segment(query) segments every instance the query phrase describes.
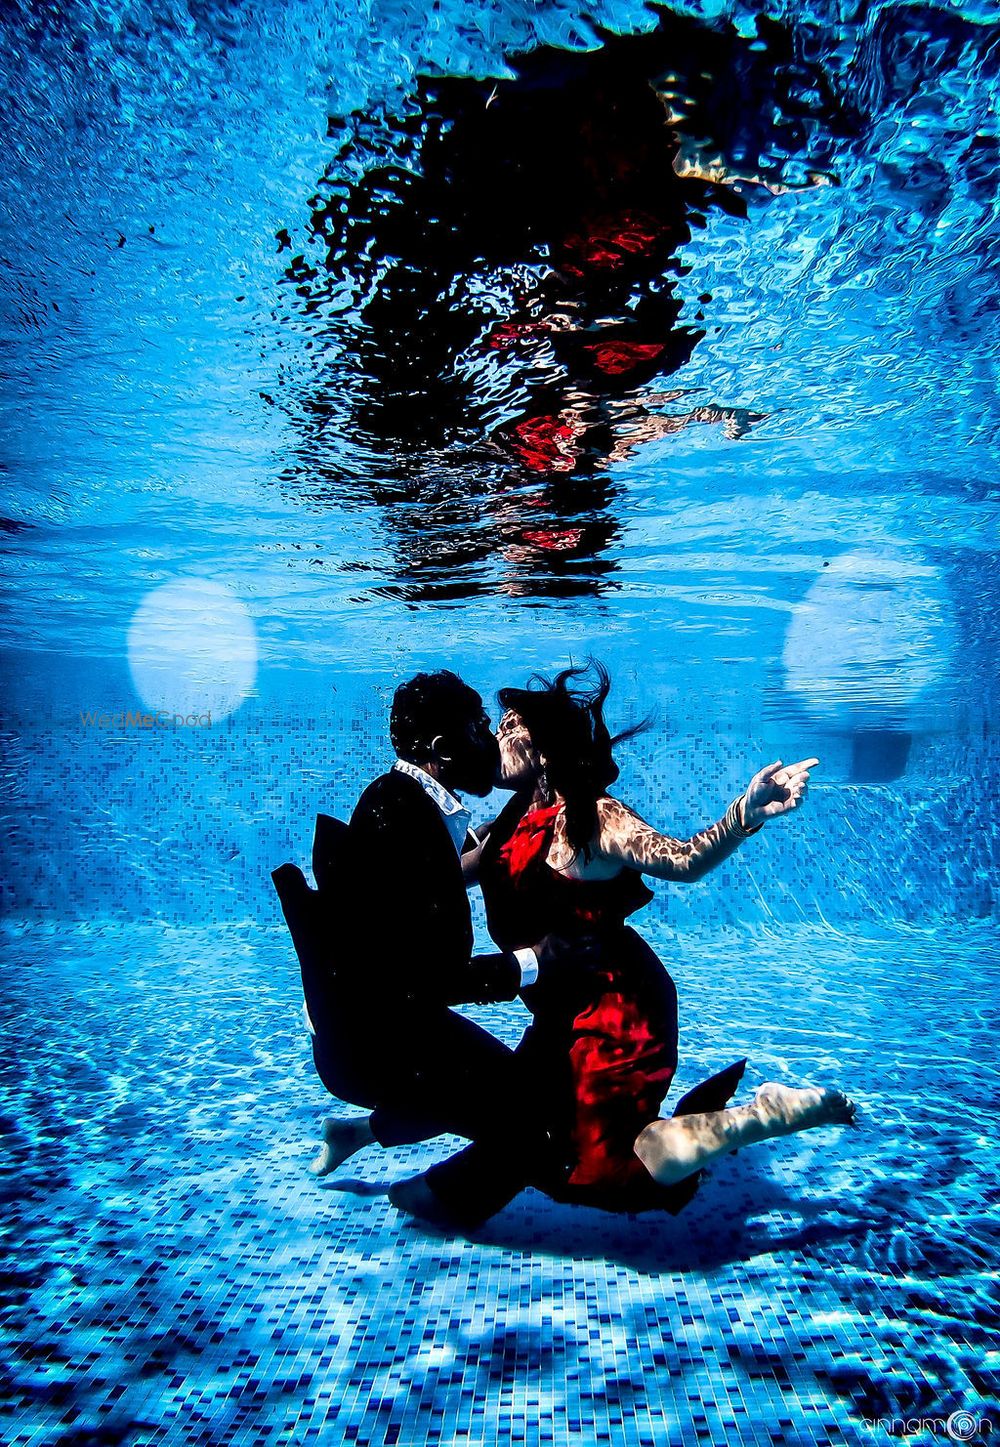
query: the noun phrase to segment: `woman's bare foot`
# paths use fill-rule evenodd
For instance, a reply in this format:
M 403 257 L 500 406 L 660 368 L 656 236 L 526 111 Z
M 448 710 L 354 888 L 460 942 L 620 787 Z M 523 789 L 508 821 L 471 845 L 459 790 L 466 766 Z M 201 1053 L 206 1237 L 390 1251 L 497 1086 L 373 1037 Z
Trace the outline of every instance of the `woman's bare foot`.
M 800 1088 L 788 1087 L 776 1082 L 766 1082 L 757 1089 L 751 1109 L 766 1128 L 768 1137 L 794 1133 L 802 1130 L 833 1124 L 854 1124 L 856 1109 L 852 1101 L 839 1090 L 818 1087 Z
M 349 1158 L 374 1140 L 367 1117 L 346 1120 L 332 1117 L 325 1120 L 322 1131 L 323 1144 L 310 1169 L 314 1175 L 321 1177 L 333 1172 Z

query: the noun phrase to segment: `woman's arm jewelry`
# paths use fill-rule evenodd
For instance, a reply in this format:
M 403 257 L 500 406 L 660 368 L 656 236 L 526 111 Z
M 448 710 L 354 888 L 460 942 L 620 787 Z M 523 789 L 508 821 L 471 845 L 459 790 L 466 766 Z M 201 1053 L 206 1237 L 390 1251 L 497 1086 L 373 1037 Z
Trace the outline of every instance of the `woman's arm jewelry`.
M 745 815 L 747 796 L 746 790 L 731 806 L 727 814 L 727 823 L 732 822 L 742 836 L 749 837 L 763 828 L 764 821 L 757 825 L 749 828 L 745 825 Z M 732 820 L 728 819 L 731 812 Z

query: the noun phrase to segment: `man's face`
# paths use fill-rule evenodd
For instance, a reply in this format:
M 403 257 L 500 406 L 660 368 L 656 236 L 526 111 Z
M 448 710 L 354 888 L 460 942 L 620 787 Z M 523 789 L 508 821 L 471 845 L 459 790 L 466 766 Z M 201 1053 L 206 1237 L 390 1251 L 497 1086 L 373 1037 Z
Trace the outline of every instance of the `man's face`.
M 459 726 L 450 742 L 451 763 L 448 772 L 448 787 L 481 797 L 487 795 L 496 785 L 500 769 L 500 752 L 489 718 L 480 701 L 463 727 Z

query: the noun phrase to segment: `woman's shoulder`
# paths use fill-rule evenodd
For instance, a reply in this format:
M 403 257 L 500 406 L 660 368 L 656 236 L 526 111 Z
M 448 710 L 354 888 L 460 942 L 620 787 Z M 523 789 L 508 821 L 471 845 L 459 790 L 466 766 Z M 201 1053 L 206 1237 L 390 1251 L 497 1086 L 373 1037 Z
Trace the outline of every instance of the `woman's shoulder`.
M 615 807 L 618 802 L 609 796 L 602 796 L 595 801 L 597 812 L 597 823 L 587 851 L 579 850 L 571 845 L 567 836 L 565 813 L 561 811 L 556 821 L 552 843 L 548 856 L 548 863 L 559 874 L 565 878 L 581 882 L 602 883 L 614 878 L 622 869 L 622 862 L 605 849 L 605 842 L 614 838 L 616 818 L 620 817 Z
M 598 802 L 595 838 L 596 850 L 603 859 L 631 863 L 635 850 L 641 841 L 646 843 L 656 832 L 635 810 L 621 800 L 605 794 Z
M 639 815 L 623 801 L 609 794 L 604 794 L 597 799 L 597 816 L 599 833 L 603 833 L 605 829 L 623 828 L 641 821 Z

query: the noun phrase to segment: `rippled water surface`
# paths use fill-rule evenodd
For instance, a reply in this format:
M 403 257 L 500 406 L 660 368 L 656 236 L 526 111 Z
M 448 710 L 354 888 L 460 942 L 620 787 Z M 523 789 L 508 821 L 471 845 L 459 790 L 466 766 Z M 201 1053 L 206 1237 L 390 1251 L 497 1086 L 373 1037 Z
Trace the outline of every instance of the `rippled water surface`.
M 544 628 L 562 639 L 596 627 L 631 638 L 641 628 L 724 631 L 745 655 L 784 662 L 767 622 L 835 612 L 865 633 L 857 670 L 837 673 L 840 699 L 907 689 L 898 671 L 926 651 L 963 659 L 960 681 L 932 670 L 946 707 L 988 668 L 996 542 L 997 174 L 996 18 L 993 6 L 778 7 L 755 21 L 747 10 L 602 4 L 583 17 L 568 6 L 318 7 L 290 6 L 10 9 L 4 21 L 15 161 L 3 199 L 8 515 L 5 561 L 22 600 L 3 625 L 9 646 L 114 653 L 135 600 L 179 571 L 222 578 L 250 598 L 269 660 L 351 659 L 360 635 L 370 656 L 406 640 L 416 602 L 429 629 L 530 641 L 545 601 Z M 874 588 L 893 616 L 891 637 L 872 620 Z
M 991 1189 L 996 1088 L 997 709 L 1000 21 L 994 0 L 948 3 L 463 3 L 12 3 L 0 12 L 0 83 L 9 144 L 0 211 L 3 485 L 0 530 L 5 948 L 0 1106 L 5 1139 L 4 1436 L 20 1443 L 443 1442 L 803 1443 L 933 1439 L 986 1440 L 1000 1425 L 995 1355 L 997 1219 Z M 384 1190 L 444 1147 L 364 1158 L 355 1176 L 317 1184 L 304 1169 L 327 1099 L 307 1060 L 297 976 L 267 876 L 284 857 L 306 861 L 315 811 L 345 812 L 389 757 L 384 722 L 392 686 L 419 667 L 455 666 L 485 694 L 594 652 L 611 667 L 613 726 L 655 719 L 623 755 L 619 792 L 660 827 L 685 835 L 715 818 L 765 761 L 820 756 L 806 811 L 770 827 L 696 890 L 664 885 L 640 924 L 679 982 L 683 1084 L 746 1053 L 749 1077 L 843 1083 L 861 1105 L 861 1126 L 739 1154 L 677 1220 L 614 1217 L 522 1196 L 474 1241 L 442 1241 L 399 1223 Z M 480 1018 L 512 1041 L 525 1019 L 515 1005 Z

